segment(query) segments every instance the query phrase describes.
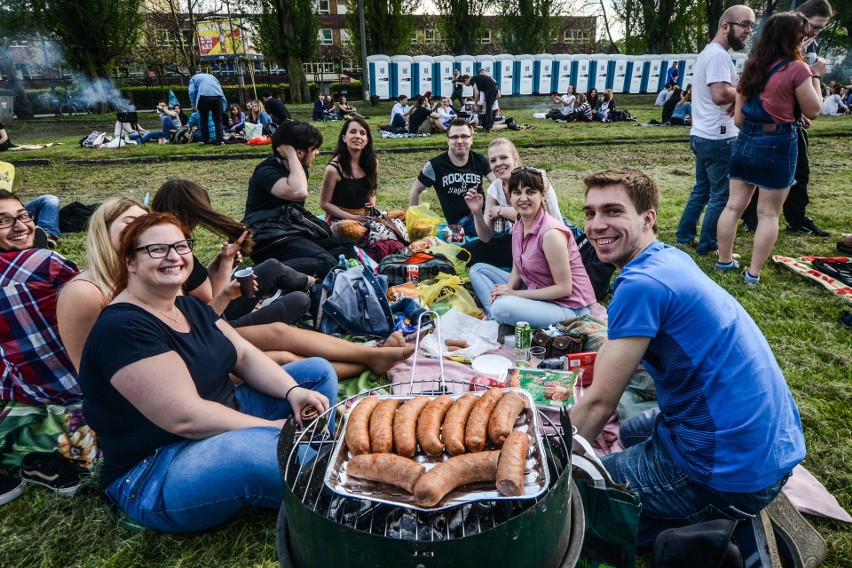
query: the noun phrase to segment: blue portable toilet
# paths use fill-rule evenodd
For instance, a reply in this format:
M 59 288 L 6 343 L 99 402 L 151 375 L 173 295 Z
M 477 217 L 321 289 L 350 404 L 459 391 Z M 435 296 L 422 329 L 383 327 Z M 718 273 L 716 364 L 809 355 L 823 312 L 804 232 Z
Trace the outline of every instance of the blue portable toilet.
M 732 54 L 732 59 L 737 73 L 741 74 L 748 57 L 745 53 L 738 52 Z
M 475 57 L 475 66 L 478 74 L 480 70 L 485 69 L 487 75 L 491 77 L 496 81 L 497 81 L 495 74 L 495 57 L 491 55 L 479 55 Z
M 554 60 L 554 55 L 547 53 L 542 53 L 534 56 L 534 90 L 537 94 L 548 95 L 554 90 L 553 78 Z
M 420 55 L 413 57 L 414 74 L 413 72 L 413 95 L 424 94 L 428 91 L 433 91 L 433 97 L 435 89 L 434 87 L 433 62 L 432 56 Z
M 495 69 L 496 69 L 494 78 L 498 83 L 502 96 L 509 96 L 515 93 L 514 84 L 515 56 L 510 54 L 500 54 L 495 57 Z
M 661 70 L 661 85 L 660 90 L 666 83 L 666 78 L 668 74 L 668 69 L 671 67 L 672 63 L 678 63 L 678 72 L 679 70 L 678 84 L 681 85 L 681 81 L 683 77 L 680 67 L 680 56 L 676 54 L 661 54 L 662 61 Z
M 390 57 L 391 65 L 391 77 L 392 95 L 394 98 L 405 95 L 411 98 L 413 86 L 413 58 L 405 55 L 399 55 Z
M 368 56 L 368 64 L 370 80 L 370 95 L 377 96 L 382 100 L 392 99 L 390 59 L 388 56 L 379 54 Z
M 470 75 L 471 77 L 475 76 L 476 72 L 475 57 L 468 55 L 460 55 L 455 57 L 456 68 L 460 69 L 461 75 Z M 462 97 L 473 97 L 473 86 L 464 86 Z
M 454 57 L 447 55 L 440 55 L 432 58 L 433 62 L 433 96 L 442 97 L 451 97 L 453 89 L 452 80 L 455 68 L 454 64 L 455 60 Z
M 569 54 L 558 54 L 554 56 L 554 90 L 561 94 L 566 92 L 569 85 L 573 84 L 571 80 L 573 61 L 574 57 Z
M 575 55 L 572 67 L 572 75 L 577 92 L 587 93 L 590 89 L 590 82 L 592 63 L 590 56 L 586 55 Z
M 683 88 L 692 83 L 695 71 L 695 63 L 697 59 L 697 55 L 693 54 L 683 54 L 681 57 L 681 69 L 680 69 L 682 80 L 681 84 Z
M 624 55 L 613 55 L 610 59 L 610 74 L 608 82 L 614 93 L 623 93 L 628 90 L 627 81 L 627 77 L 628 57 Z
M 606 54 L 593 54 L 591 57 L 593 65 L 590 75 L 590 88 L 596 88 L 600 93 L 608 87 L 608 83 L 610 56 Z
M 534 57 L 529 54 L 522 54 L 515 57 L 515 92 L 520 95 L 531 95 L 534 91 Z
M 646 93 L 658 93 L 663 87 L 663 82 L 665 78 L 661 73 L 663 61 L 661 55 L 646 55 L 646 69 L 642 83 L 641 92 Z
M 629 56 L 628 59 L 627 78 L 626 83 L 626 92 L 633 94 L 637 94 L 642 92 L 642 85 L 644 80 L 646 65 L 646 57 L 642 55 L 637 56 Z

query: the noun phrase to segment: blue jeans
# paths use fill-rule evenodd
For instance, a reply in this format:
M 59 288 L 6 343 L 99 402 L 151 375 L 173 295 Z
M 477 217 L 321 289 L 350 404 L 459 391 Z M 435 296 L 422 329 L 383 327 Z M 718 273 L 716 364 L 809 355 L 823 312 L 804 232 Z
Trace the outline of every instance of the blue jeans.
M 642 507 L 641 511 L 638 543 L 641 548 L 652 548 L 658 534 L 666 529 L 718 519 L 745 520 L 754 516 L 774 499 L 788 478 L 789 473 L 768 487 L 752 493 L 737 493 L 718 491 L 691 479 L 676 465 L 657 437 L 656 421 L 661 419 L 658 409 L 650 409 L 626 421 L 621 425 L 620 438 L 626 450 L 606 456 L 601 459 L 614 481 L 621 483 L 629 481 L 631 491 L 639 495 Z
M 478 236 L 477 234 L 475 222 L 473 214 L 471 212 L 460 219 L 456 224 L 460 225 L 464 230 L 465 237 L 466 241 Z
M 696 136 L 690 136 L 690 145 L 696 160 L 696 182 L 684 209 L 676 234 L 677 243 L 690 243 L 696 238 L 698 221 L 704 210 L 704 218 L 696 252 L 699 255 L 705 255 L 718 250 L 716 236 L 718 219 L 724 209 L 728 199 L 729 189 L 728 175 L 730 168 L 731 157 L 736 145 L 736 137 L 719 140 L 704 139 Z
M 35 223 L 43 229 L 50 235 L 55 238 L 60 235 L 59 226 L 59 217 L 60 203 L 58 197 L 51 195 L 43 195 L 33 200 L 25 205 L 25 209 L 34 215 L 35 219 Z
M 234 515 L 246 505 L 278 509 L 283 499 L 282 478 L 276 451 L 280 430 L 272 427 L 253 427 L 228 432 L 201 440 L 187 440 L 161 447 L 106 488 L 106 496 L 136 522 L 163 532 L 186 532 L 202 530 L 218 525 Z M 325 359 L 309 358 L 283 366 L 299 384 L 322 393 L 334 405 L 337 392 L 337 377 L 331 365 Z M 242 413 L 274 420 L 292 415 L 292 408 L 286 400 L 274 398 L 243 385 L 235 390 Z
M 128 133 L 128 138 L 131 140 L 140 140 L 144 143 L 148 141 L 154 139 L 167 138 L 169 137 L 162 132 L 150 132 L 150 131 L 143 134 L 132 132 Z
M 499 322 L 514 326 L 520 321 L 527 321 L 532 328 L 545 328 L 552 324 L 584 315 L 590 312 L 588 307 L 572 309 L 548 301 L 536 300 L 509 295 L 500 296 L 492 305 L 490 298 L 491 290 L 498 284 L 508 284 L 509 273 L 490 265 L 480 263 L 473 266 L 470 271 L 470 280 L 477 297 L 490 318 Z
M 176 130 L 180 127 L 175 127 L 174 123 L 170 117 L 165 114 L 161 115 L 162 133 L 162 137 L 168 140 L 173 130 Z

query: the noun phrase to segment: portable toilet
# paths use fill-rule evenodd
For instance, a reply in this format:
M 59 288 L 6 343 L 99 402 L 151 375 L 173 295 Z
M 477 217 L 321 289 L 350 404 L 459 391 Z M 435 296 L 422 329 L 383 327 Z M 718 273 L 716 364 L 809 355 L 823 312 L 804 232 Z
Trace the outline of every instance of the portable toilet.
M 515 92 L 520 95 L 531 95 L 534 91 L 534 57 L 529 54 L 522 54 L 515 57 Z
M 566 92 L 569 85 L 573 84 L 571 80 L 572 74 L 573 56 L 568 54 L 558 54 L 554 56 L 554 68 L 553 72 L 555 76 L 555 86 L 554 90 L 561 94 Z
M 644 79 L 646 67 L 646 56 L 628 56 L 627 83 L 626 92 L 633 94 L 637 94 L 642 92 L 642 87 Z
M 594 54 L 591 56 L 592 62 L 592 68 L 590 72 L 590 88 L 595 88 L 599 91 L 604 91 L 607 87 L 607 81 L 609 73 L 609 68 L 610 56 L 605 54 Z
M 495 57 L 495 73 L 494 78 L 498 83 L 502 95 L 507 96 L 515 93 L 514 86 L 514 71 L 515 57 L 510 54 L 500 54 Z
M 395 98 L 404 95 L 411 97 L 413 87 L 412 83 L 413 77 L 413 58 L 405 55 L 399 55 L 390 57 L 391 65 L 391 76 L 392 96 Z
M 624 55 L 615 55 L 611 57 L 611 73 L 609 79 L 610 88 L 616 93 L 622 93 L 627 92 L 628 88 L 627 81 L 627 77 L 628 57 Z
M 435 91 L 434 87 L 433 60 L 431 56 L 420 55 L 413 57 L 413 94 L 424 94 L 428 91 Z
M 370 95 L 379 97 L 382 101 L 392 98 L 390 81 L 391 77 L 390 60 L 388 56 L 380 54 L 368 56 L 368 65 L 370 81 Z
M 534 90 L 537 94 L 548 95 L 554 90 L 553 81 L 553 74 L 554 58 L 552 54 L 546 53 L 541 53 L 534 56 Z
M 432 56 L 433 66 L 433 97 L 450 97 L 453 91 L 452 80 L 455 68 L 454 64 L 455 60 L 454 57 L 447 55 Z
M 665 78 L 661 73 L 663 61 L 661 55 L 645 55 L 646 63 L 646 70 L 643 76 L 641 91 L 645 93 L 651 92 L 656 93 L 663 89 L 662 84 Z
M 692 83 L 695 71 L 695 64 L 697 57 L 695 54 L 685 54 L 681 56 L 681 67 L 680 71 L 682 79 L 681 84 L 683 88 Z
M 747 60 L 747 55 L 743 53 L 739 52 L 732 54 L 732 59 L 737 73 L 740 74 L 742 73 L 744 66 Z
M 590 89 L 590 82 L 592 62 L 588 55 L 575 55 L 572 67 L 572 75 L 576 91 L 584 93 L 588 92 Z
M 485 69 L 488 76 L 492 77 L 496 82 L 497 78 L 495 76 L 495 60 L 494 56 L 490 55 L 480 55 L 475 57 L 475 66 L 478 74 L 480 70 Z
M 456 68 L 460 70 L 461 75 L 470 75 L 472 78 L 476 73 L 475 57 L 467 55 L 460 55 L 455 57 Z M 464 86 L 462 96 L 465 97 L 473 97 L 473 86 Z
M 674 62 L 680 63 L 680 56 L 676 54 L 661 54 L 662 61 L 660 75 L 661 73 L 661 86 L 659 90 L 665 85 L 668 72 L 668 70 Z M 680 65 L 678 65 L 679 74 L 678 79 L 678 84 L 681 85 L 682 73 L 680 70 Z

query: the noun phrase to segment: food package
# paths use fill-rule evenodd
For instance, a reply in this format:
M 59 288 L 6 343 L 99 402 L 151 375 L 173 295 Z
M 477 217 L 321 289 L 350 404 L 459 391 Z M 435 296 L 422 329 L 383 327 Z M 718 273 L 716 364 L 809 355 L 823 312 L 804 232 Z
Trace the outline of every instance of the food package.
M 453 357 L 455 359 L 465 359 L 469 360 L 484 353 L 498 349 L 500 345 L 497 341 L 497 337 L 499 325 L 496 321 L 481 320 L 463 313 L 456 308 L 452 308 L 437 318 L 437 325 L 440 329 L 441 342 L 438 341 L 438 333 L 431 333 L 422 340 L 421 344 L 425 353 L 435 356 Z M 464 340 L 470 347 L 452 351 L 443 343 L 447 340 Z

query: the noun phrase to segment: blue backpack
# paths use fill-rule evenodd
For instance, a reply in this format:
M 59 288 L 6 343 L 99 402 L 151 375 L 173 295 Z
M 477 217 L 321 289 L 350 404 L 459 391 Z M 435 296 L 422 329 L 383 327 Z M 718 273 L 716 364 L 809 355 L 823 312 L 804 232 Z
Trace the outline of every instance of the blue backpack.
M 390 306 L 386 296 L 387 290 L 387 279 L 382 276 L 376 276 L 371 269 L 360 265 L 350 268 L 336 267 L 328 274 L 323 282 L 321 300 L 318 317 L 318 330 L 325 334 L 350 333 L 348 334 L 387 337 L 394 331 L 394 321 Z

